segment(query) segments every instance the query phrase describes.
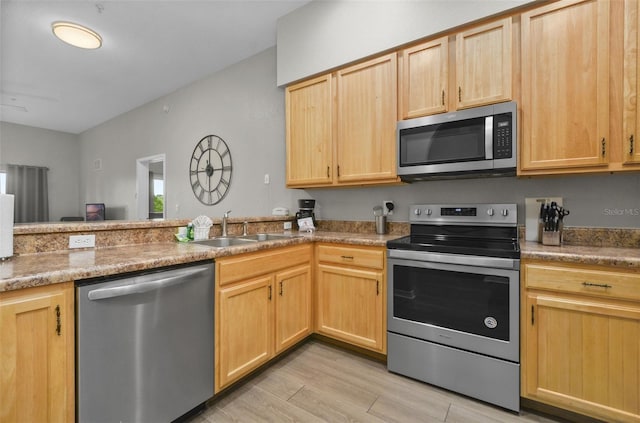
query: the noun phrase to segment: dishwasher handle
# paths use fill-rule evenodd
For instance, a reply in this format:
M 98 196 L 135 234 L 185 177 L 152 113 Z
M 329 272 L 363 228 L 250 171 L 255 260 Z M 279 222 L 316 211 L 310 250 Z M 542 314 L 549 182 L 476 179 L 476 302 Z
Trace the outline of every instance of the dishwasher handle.
M 146 282 L 133 283 L 128 285 L 106 288 L 101 288 L 89 291 L 87 295 L 89 300 L 94 301 L 111 298 L 143 293 L 184 282 L 184 278 L 204 272 L 209 269 L 204 267 L 200 267 L 198 268 L 184 271 L 177 275 Z

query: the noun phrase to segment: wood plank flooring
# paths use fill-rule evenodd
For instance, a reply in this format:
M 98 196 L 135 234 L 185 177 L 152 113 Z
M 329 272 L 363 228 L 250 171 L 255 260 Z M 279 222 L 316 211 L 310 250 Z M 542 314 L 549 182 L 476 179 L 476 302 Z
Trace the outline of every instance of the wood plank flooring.
M 381 422 L 462 423 L 528 422 L 547 423 L 559 421 L 523 410 L 519 415 L 418 381 L 388 372 L 384 364 L 312 339 L 266 369 L 251 377 L 241 385 L 230 392 L 212 400 L 204 411 L 190 419 L 188 423 L 263 422 Z

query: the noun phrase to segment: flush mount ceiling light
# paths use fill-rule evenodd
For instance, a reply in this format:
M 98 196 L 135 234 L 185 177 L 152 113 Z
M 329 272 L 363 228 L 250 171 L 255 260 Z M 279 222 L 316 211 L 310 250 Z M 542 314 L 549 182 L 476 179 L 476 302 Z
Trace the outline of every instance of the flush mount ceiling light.
M 100 35 L 94 31 L 81 25 L 69 22 L 60 21 L 52 22 L 52 29 L 55 36 L 64 42 L 79 48 L 88 49 L 96 49 L 102 46 L 102 39 Z

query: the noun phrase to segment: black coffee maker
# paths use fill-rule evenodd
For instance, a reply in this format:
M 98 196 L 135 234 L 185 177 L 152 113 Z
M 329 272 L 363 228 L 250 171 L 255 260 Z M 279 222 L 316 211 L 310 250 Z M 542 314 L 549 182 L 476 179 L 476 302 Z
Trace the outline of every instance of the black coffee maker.
M 316 223 L 314 212 L 315 200 L 313 199 L 298 199 L 299 210 L 296 214 L 296 219 L 306 218 L 307 217 L 311 217 L 315 227 Z

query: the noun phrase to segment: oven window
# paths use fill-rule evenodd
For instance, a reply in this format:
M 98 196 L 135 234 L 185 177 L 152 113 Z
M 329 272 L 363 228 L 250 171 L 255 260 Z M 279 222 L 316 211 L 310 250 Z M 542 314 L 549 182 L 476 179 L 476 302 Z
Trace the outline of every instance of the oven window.
M 485 118 L 476 118 L 461 121 L 401 130 L 400 135 L 400 158 L 401 166 L 410 166 L 465 161 L 484 160 L 486 156 L 485 151 Z
M 508 277 L 394 265 L 393 270 L 393 316 L 410 321 L 419 322 L 502 340 L 509 341 L 509 281 Z

